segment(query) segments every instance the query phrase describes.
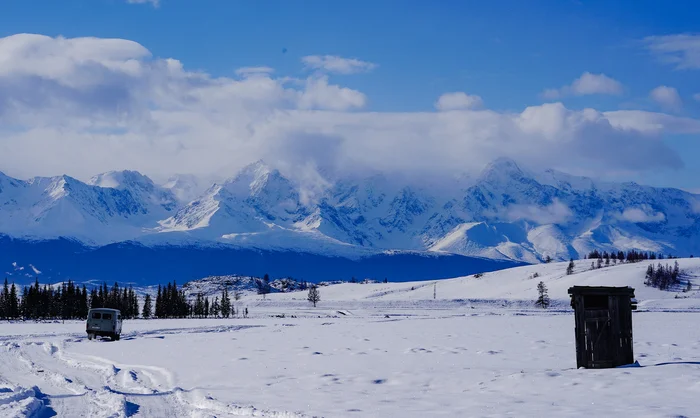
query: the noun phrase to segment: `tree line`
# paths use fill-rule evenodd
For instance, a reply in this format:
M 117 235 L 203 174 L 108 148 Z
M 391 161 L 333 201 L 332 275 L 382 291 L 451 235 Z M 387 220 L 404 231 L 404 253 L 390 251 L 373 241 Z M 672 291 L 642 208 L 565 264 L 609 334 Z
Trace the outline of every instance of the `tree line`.
M 660 262 L 655 268 L 653 264 L 648 265 L 645 277 L 645 285 L 657 288 L 661 290 L 667 290 L 682 283 L 680 279 L 682 274 L 680 270 L 677 260 L 671 268 L 667 263 L 664 267 Z M 689 280 L 686 286 L 686 290 L 690 290 L 691 284 Z
M 609 254 L 607 251 L 599 252 L 596 248 L 583 258 L 604 260 L 607 266 L 609 265 L 611 260 L 614 262 L 627 262 L 629 263 L 647 260 L 670 259 L 678 258 L 671 255 L 665 256 L 661 253 L 639 251 L 635 250 L 630 250 L 626 252 L 620 251 L 611 251 Z
M 40 285 L 37 278 L 33 285 L 22 287 L 21 296 L 14 282 L 10 285 L 6 277 L 0 296 L 0 319 L 86 319 L 89 308 L 112 308 L 121 310 L 123 318 L 134 318 L 138 316 L 138 299 L 132 287 L 122 289 L 116 282 L 111 289 L 106 284 L 92 289 L 89 293 L 85 285 L 81 287 L 70 280 L 58 286 Z
M 33 320 L 58 319 L 86 319 L 89 309 L 96 308 L 120 309 L 123 319 L 144 318 L 187 318 L 228 317 L 238 315 L 248 316 L 247 307 L 242 311 L 237 310 L 232 301 L 227 288 L 223 289 L 220 297 L 216 296 L 211 300 L 200 293 L 196 295 L 193 301 L 189 301 L 183 289 L 174 281 L 158 287 L 154 302 L 150 294 L 143 296 L 143 305 L 139 310 L 139 297 L 132 287 L 121 286 L 116 281 L 111 288 L 106 283 L 88 290 L 85 285 L 79 286 L 70 280 L 58 286 L 39 285 L 38 277 L 33 285 L 25 286 L 20 291 L 14 283 L 10 284 L 6 278 L 0 293 L 0 319 L 29 319 Z M 308 300 L 315 305 L 320 301 L 320 292 L 316 285 L 309 286 L 306 282 L 297 282 L 296 286 L 290 279 L 287 289 L 309 290 Z M 255 283 L 258 294 L 266 295 L 272 291 L 268 274 L 261 279 L 256 279 Z M 241 292 L 234 289 L 233 296 L 234 302 L 241 298 Z

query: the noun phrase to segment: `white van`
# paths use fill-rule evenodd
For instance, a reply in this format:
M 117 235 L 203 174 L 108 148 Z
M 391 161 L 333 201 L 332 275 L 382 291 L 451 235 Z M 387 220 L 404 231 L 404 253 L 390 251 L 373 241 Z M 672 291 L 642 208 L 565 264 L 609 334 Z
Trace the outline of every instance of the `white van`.
M 86 331 L 89 339 L 92 340 L 95 336 L 110 337 L 112 341 L 119 340 L 122 329 L 122 319 L 120 311 L 116 309 L 101 308 L 89 309 L 88 318 L 86 324 Z

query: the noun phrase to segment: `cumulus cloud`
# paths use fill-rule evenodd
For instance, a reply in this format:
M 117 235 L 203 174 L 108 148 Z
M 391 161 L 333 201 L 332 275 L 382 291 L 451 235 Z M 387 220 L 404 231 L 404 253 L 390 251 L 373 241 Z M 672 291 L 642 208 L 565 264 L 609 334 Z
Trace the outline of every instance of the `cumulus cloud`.
M 664 214 L 661 212 L 654 212 L 652 208 L 647 205 L 643 205 L 638 208 L 626 208 L 623 212 L 618 215 L 618 219 L 629 222 L 638 223 L 655 223 L 662 222 L 666 219 Z
M 159 7 L 160 3 L 160 0 L 127 0 L 127 3 L 134 4 L 143 4 L 148 3 L 152 4 L 155 8 Z
M 676 112 L 680 111 L 683 105 L 682 100 L 678 92 L 675 88 L 666 86 L 660 86 L 653 89 L 650 93 L 650 98 L 658 104 L 665 110 Z
M 623 93 L 623 87 L 621 83 L 603 74 L 593 74 L 585 71 L 580 77 L 573 81 L 571 85 L 564 86 L 558 89 L 548 89 L 543 92 L 542 96 L 547 99 L 556 99 L 571 95 L 578 96 L 598 94 L 619 95 Z
M 452 92 L 450 93 L 446 93 L 440 96 L 435 104 L 435 109 L 442 111 L 453 110 L 476 109 L 483 107 L 483 101 L 481 97 L 477 95 L 469 95 L 463 92 Z
M 643 42 L 651 53 L 655 54 L 661 61 L 676 65 L 676 69 L 700 69 L 700 34 L 673 34 L 675 35 L 655 36 L 651 36 L 644 38 Z
M 684 117 L 679 117 L 667 114 L 636 110 L 623 110 L 619 111 L 611 111 L 603 113 L 606 118 L 616 129 L 640 132 L 652 135 L 657 135 L 662 133 L 677 134 L 700 134 L 700 120 Z
M 65 39 L 34 35 L 17 35 L 0 39 L 0 171 L 19 177 L 64 174 L 86 179 L 101 171 L 133 169 L 158 178 L 184 172 L 200 175 L 230 175 L 244 165 L 261 158 L 302 176 L 298 167 L 313 167 L 345 173 L 376 171 L 442 176 L 481 168 L 486 162 L 503 155 L 528 164 L 570 171 L 591 170 L 600 175 L 618 170 L 638 171 L 681 167 L 681 158 L 661 140 L 663 134 L 676 131 L 699 131 L 700 121 L 648 112 L 599 112 L 593 109 L 571 110 L 559 102 L 529 107 L 520 112 L 463 109 L 446 112 L 363 112 L 368 99 L 362 92 L 329 82 L 327 75 L 316 74 L 302 80 L 275 76 L 268 70 L 241 71 L 238 78 L 218 77 L 188 69 L 178 60 L 154 58 L 145 47 L 129 40 L 85 38 Z
M 316 70 L 322 70 L 330 73 L 345 74 L 352 74 L 365 72 L 369 72 L 375 69 L 377 65 L 373 63 L 351 58 L 344 58 L 339 56 L 327 55 L 313 55 L 303 57 L 302 61 L 306 68 Z
M 534 222 L 541 225 L 552 224 L 558 224 L 565 223 L 573 214 L 569 207 L 560 201 L 555 199 L 550 205 L 545 206 L 523 205 L 512 205 L 508 207 L 507 218 L 512 221 L 523 220 Z

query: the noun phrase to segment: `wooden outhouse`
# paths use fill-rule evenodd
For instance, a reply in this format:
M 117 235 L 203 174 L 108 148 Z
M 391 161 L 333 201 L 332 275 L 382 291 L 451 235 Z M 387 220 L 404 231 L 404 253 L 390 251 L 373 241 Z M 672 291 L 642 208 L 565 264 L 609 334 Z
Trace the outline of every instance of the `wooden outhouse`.
M 634 298 L 634 289 L 629 287 L 599 287 L 575 286 L 568 289 L 571 299 L 571 305 L 575 312 L 575 326 L 577 367 L 592 368 L 610 368 L 634 363 L 633 353 L 632 310 L 636 310 L 637 302 Z

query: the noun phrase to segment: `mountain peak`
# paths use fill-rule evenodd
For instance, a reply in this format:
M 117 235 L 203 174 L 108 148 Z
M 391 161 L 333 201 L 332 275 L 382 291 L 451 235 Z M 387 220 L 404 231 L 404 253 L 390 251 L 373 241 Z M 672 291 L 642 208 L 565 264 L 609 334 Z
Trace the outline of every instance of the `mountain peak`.
M 100 187 L 107 188 L 123 189 L 135 186 L 140 186 L 140 188 L 152 188 L 154 185 L 153 180 L 137 171 L 129 170 L 123 170 L 121 171 L 110 171 L 95 176 L 90 179 L 87 184 Z
M 518 179 L 524 177 L 524 173 L 515 161 L 509 158 L 501 157 L 494 160 L 483 169 L 480 176 L 480 180 L 490 183 L 506 181 L 510 179 Z

